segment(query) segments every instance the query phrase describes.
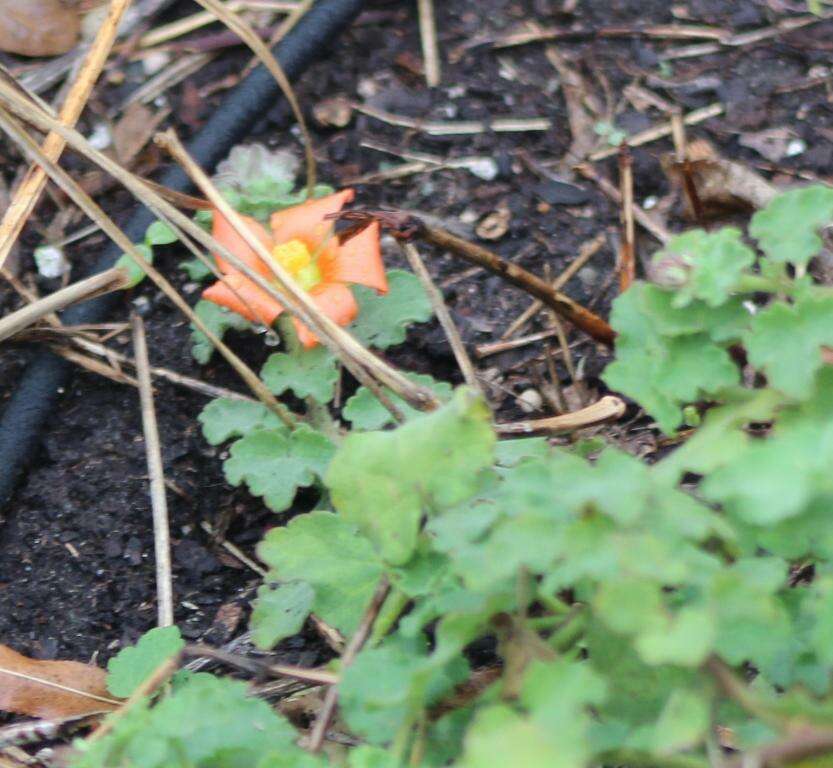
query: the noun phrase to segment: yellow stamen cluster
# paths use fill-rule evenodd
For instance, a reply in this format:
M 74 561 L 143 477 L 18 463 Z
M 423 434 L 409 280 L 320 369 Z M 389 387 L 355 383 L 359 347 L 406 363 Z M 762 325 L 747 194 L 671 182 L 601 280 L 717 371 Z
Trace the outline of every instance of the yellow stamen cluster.
M 296 238 L 287 242 L 274 246 L 272 254 L 276 261 L 282 265 L 289 273 L 295 276 L 304 268 L 310 265 L 312 261 L 312 256 L 306 244 Z
M 322 277 L 316 260 L 306 244 L 297 238 L 275 246 L 272 250 L 272 256 L 280 265 L 284 267 L 298 284 L 305 290 L 309 290 L 320 283 Z

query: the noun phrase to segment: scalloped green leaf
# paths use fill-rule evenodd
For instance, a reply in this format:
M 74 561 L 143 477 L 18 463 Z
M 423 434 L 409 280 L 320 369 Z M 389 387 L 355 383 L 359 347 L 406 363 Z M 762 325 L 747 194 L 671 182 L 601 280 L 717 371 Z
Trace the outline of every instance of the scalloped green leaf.
M 408 325 L 418 322 L 427 322 L 434 315 L 429 299 L 417 277 L 406 271 L 394 269 L 387 272 L 389 291 L 384 295 L 379 295 L 373 290 L 363 286 L 354 286 L 353 291 L 359 307 L 359 314 L 349 330 L 365 345 L 381 349 L 404 342 L 406 338 Z
M 218 398 L 208 403 L 198 416 L 205 439 L 212 445 L 218 445 L 234 437 L 242 437 L 257 429 L 287 430 L 279 418 L 262 404 L 257 402 L 227 398 Z
M 755 252 L 742 242 L 742 231 L 735 228 L 726 227 L 715 231 L 691 230 L 675 237 L 653 257 L 652 263 L 673 262 L 681 273 L 681 283 L 673 295 L 673 306 L 685 307 L 697 298 L 710 307 L 717 307 L 725 303 L 738 288 L 742 276 L 755 261 Z
M 266 650 L 273 648 L 278 642 L 299 632 L 311 610 L 315 600 L 315 590 L 308 582 L 301 580 L 294 580 L 275 585 L 268 583 L 262 585 L 258 590 L 250 621 L 253 642 L 260 648 Z
M 253 495 L 262 496 L 267 506 L 275 512 L 281 512 L 290 507 L 299 488 L 311 486 L 324 474 L 335 452 L 335 447 L 326 436 L 305 425 L 301 425 L 292 432 L 274 429 L 256 429 L 234 443 L 231 448 L 229 457 L 224 464 L 224 472 L 229 483 L 236 486 L 245 483 Z
M 353 429 L 369 431 L 380 429 L 395 422 L 393 416 L 376 397 L 372 391 L 362 386 L 347 400 L 341 415 L 352 424 Z M 426 374 L 405 373 L 406 378 L 430 389 L 435 392 L 441 401 L 448 401 L 451 397 L 453 389 L 450 384 L 436 380 L 431 376 Z M 411 406 L 403 399 L 386 388 L 382 388 L 404 417 L 406 421 L 425 414 Z
M 357 525 L 387 561 L 397 565 L 405 563 L 415 551 L 421 516 L 432 507 L 454 504 L 473 494 L 478 486 L 480 473 L 492 464 L 495 439 L 489 408 L 482 399 L 466 388 L 459 388 L 450 403 L 434 412 L 405 424 L 393 431 L 352 434 L 345 439 L 330 466 L 325 478 L 335 506 L 344 519 Z
M 287 526 L 272 528 L 257 547 L 258 557 L 271 569 L 268 578 L 284 581 L 296 580 L 306 582 L 315 591 L 311 608 L 320 618 L 348 635 L 354 632 L 383 572 L 382 565 L 371 543 L 359 533 L 357 527 L 331 512 L 317 511 L 294 518 Z
M 185 645 L 180 632 L 176 626 L 154 628 L 144 634 L 134 646 L 125 648 L 108 662 L 107 688 L 112 695 L 123 698 L 129 697 L 162 663 L 178 654 Z
M 803 266 L 822 250 L 823 244 L 818 230 L 833 222 L 833 188 L 820 185 L 814 185 L 781 193 L 765 208 L 753 215 L 749 229 L 750 235 L 756 239 L 764 252 L 772 261 Z
M 203 262 L 199 259 L 195 258 L 190 260 L 186 260 L 179 263 L 179 268 L 185 272 L 190 280 L 198 282 L 202 282 L 212 277 L 214 272 Z
M 221 339 L 227 331 L 232 330 L 242 331 L 251 327 L 250 323 L 243 317 L 209 301 L 201 300 L 194 307 L 194 311 L 207 327 Z M 191 324 L 192 355 L 196 361 L 202 364 L 208 363 L 214 351 L 214 346 L 202 331 Z
M 124 269 L 128 276 L 128 283 L 126 288 L 132 288 L 139 284 L 146 276 L 146 274 L 141 266 L 128 254 L 124 253 L 116 262 L 114 267 Z M 139 243 L 134 245 L 141 256 L 143 256 L 148 263 L 152 264 L 154 256 L 152 248 L 148 245 L 144 243 Z
M 833 296 L 805 296 L 791 306 L 780 301 L 772 304 L 755 316 L 745 341 L 750 363 L 765 374 L 770 385 L 790 396 L 801 399 L 807 398 L 813 391 L 815 374 L 822 365 L 821 346 L 833 344 Z
M 301 398 L 311 397 L 324 405 L 333 399 L 339 374 L 338 360 L 326 347 L 320 345 L 311 349 L 300 348 L 288 353 L 283 352 L 270 355 L 261 371 L 261 378 L 273 393 L 279 395 L 290 389 L 297 396 Z
M 145 238 L 145 243 L 150 246 L 162 246 L 171 244 L 177 242 L 179 238 L 172 228 L 167 224 L 161 220 L 157 220 L 150 225 L 146 231 Z

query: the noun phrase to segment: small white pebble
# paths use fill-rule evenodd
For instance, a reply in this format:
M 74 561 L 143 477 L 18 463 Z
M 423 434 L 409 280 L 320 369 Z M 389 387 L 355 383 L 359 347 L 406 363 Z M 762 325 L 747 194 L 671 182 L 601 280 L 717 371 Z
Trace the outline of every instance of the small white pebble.
M 148 75 L 153 75 L 157 73 L 170 63 L 171 59 L 170 54 L 164 51 L 154 51 L 147 54 L 142 60 L 142 65 L 144 72 Z
M 96 123 L 92 132 L 88 138 L 88 143 L 95 149 L 100 151 L 109 147 L 112 143 L 112 135 L 109 127 L 104 123 Z
M 541 410 L 543 399 L 540 393 L 534 389 L 528 389 L 521 393 L 517 398 L 519 406 L 524 413 L 530 413 Z
M 463 85 L 455 85 L 447 89 L 447 93 L 448 97 L 454 99 L 459 98 L 465 95 L 467 91 L 466 87 Z
M 492 181 L 497 177 L 499 170 L 497 163 L 493 158 L 485 157 L 481 157 L 470 160 L 465 167 L 474 175 L 481 179 L 488 181 Z
M 35 249 L 33 256 L 37 267 L 38 273 L 42 276 L 49 279 L 60 277 L 70 271 L 70 265 L 66 258 L 62 249 L 54 246 L 42 246 Z
M 470 208 L 467 208 L 460 214 L 459 219 L 460 222 L 466 224 L 472 224 L 476 222 L 479 218 L 479 214 L 474 210 Z
M 793 139 L 788 144 L 785 153 L 785 157 L 793 157 L 801 154 L 805 152 L 807 148 L 806 142 L 801 139 Z
M 650 210 L 654 208 L 658 204 L 658 200 L 657 196 L 652 195 L 645 198 L 643 202 L 643 208 L 646 210 Z

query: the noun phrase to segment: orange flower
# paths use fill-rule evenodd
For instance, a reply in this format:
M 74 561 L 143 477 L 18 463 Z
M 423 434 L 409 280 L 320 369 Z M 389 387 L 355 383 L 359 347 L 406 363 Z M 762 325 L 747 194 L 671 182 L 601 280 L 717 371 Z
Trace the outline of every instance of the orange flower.
M 386 294 L 388 287 L 381 255 L 379 225 L 375 222 L 341 245 L 335 235 L 333 222 L 326 219 L 327 215 L 338 212 L 354 198 L 354 190 L 346 190 L 273 213 L 270 220 L 271 234 L 256 220 L 243 216 L 245 223 L 273 256 L 289 273 L 299 286 L 308 292 L 321 311 L 339 325 L 348 325 L 358 314 L 358 306 L 348 284 L 363 284 Z M 227 280 L 215 283 L 203 292 L 204 298 L 239 314 L 251 321 L 272 324 L 284 310 L 284 306 L 260 288 L 256 283 L 219 256 L 215 255 L 218 267 Z M 235 231 L 226 219 L 214 211 L 213 237 L 264 278 L 275 279 L 272 271 Z M 318 339 L 306 326 L 294 319 L 300 342 L 307 348 L 316 346 Z

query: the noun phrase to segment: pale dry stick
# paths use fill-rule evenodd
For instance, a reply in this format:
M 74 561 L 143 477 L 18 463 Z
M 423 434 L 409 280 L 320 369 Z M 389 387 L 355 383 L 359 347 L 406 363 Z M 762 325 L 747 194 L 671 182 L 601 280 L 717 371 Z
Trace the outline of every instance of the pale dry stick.
M 129 285 L 130 279 L 126 271 L 119 267 L 118 266 L 71 284 L 31 303 L 14 312 L 8 314 L 0 320 L 0 342 L 11 337 L 46 317 L 71 305 L 94 297 L 125 288 Z
M 216 15 L 208 11 L 202 11 L 157 27 L 141 37 L 138 44 L 139 48 L 150 48 L 190 33 L 210 24 L 216 21 Z M 291 12 L 297 8 L 297 2 L 270 2 L 262 9 L 283 12 Z M 257 4 L 241 0 L 233 0 L 224 4 L 230 11 L 235 12 L 248 9 L 254 6 L 258 8 Z
M 357 630 L 351 638 L 341 658 L 341 663 L 340 667 L 342 675 L 353 662 L 369 636 L 378 615 L 390 591 L 390 586 L 387 577 L 383 576 L 379 582 Z M 327 730 L 334 714 L 338 699 L 338 686 L 329 687 L 322 706 L 318 714 L 309 739 L 308 749 L 313 753 L 318 753 L 323 745 Z
M 496 132 L 513 132 L 546 131 L 552 127 L 552 121 L 547 118 L 497 118 L 485 121 L 424 121 L 395 114 L 353 101 L 352 105 L 355 110 L 370 117 L 385 123 L 422 132 L 434 136 L 482 134 L 489 131 Z
M 169 521 L 164 471 L 161 454 L 161 445 L 155 411 L 144 323 L 139 315 L 134 313 L 132 317 L 133 343 L 139 389 L 148 470 L 153 521 L 158 610 L 158 626 L 165 627 L 174 625 L 172 576 Z
M 306 166 L 306 183 L 307 197 L 312 198 L 316 180 L 316 163 L 312 140 L 304 115 L 292 86 L 283 69 L 268 46 L 261 39 L 250 24 L 217 0 L 196 0 L 197 3 L 212 13 L 224 24 L 244 41 L 270 73 L 279 86 L 291 109 L 303 138 Z
M 629 147 L 641 146 L 671 135 L 673 131 L 671 121 L 664 123 L 642 131 L 627 138 L 626 142 Z M 724 106 L 718 102 L 705 107 L 694 110 L 686 114 L 683 119 L 685 125 L 695 125 L 722 114 L 724 110 Z M 619 146 L 599 150 L 589 155 L 589 160 L 595 162 L 616 155 L 619 151 Z
M 134 91 L 122 102 L 108 113 L 111 118 L 115 118 L 118 113 L 135 103 L 148 104 L 167 90 L 201 69 L 215 57 L 212 53 L 192 53 L 178 58 L 167 67 L 151 78 Z
M 121 702 L 115 699 L 102 696 L 68 686 L 49 680 L 17 671 L 0 667 L 0 676 L 5 675 L 35 683 L 42 686 L 59 690 L 76 695 L 83 698 L 89 699 L 110 705 L 119 706 Z
M 296 7 L 275 32 L 268 42 L 268 47 L 272 48 L 286 36 L 298 23 L 309 10 L 313 7 L 315 0 L 300 0 L 296 3 Z M 247 66 L 245 73 L 247 73 L 254 67 L 254 61 Z
M 433 0 L 417 0 L 421 43 L 423 54 L 426 83 L 430 87 L 435 87 L 439 85 L 441 80 L 441 65 L 437 37 L 436 23 Z
M 671 232 L 640 206 L 635 203 L 632 205 L 634 218 L 641 226 L 658 240 L 663 245 L 670 241 L 673 236 Z M 622 200 L 620 191 L 609 180 L 604 177 L 592 166 L 588 164 L 577 166 L 578 173 L 589 180 L 593 181 L 607 197 L 621 206 Z
M 458 329 L 451 316 L 442 294 L 435 284 L 422 259 L 416 246 L 412 243 L 405 242 L 400 245 L 413 271 L 420 281 L 427 294 L 440 324 L 445 332 L 454 355 L 465 381 L 469 386 L 482 393 L 477 374 L 463 342 Z
M 553 290 L 557 291 L 562 289 L 572 278 L 604 245 L 606 241 L 606 236 L 602 232 L 592 240 L 584 244 L 581 248 L 578 255 L 552 283 Z M 527 324 L 544 306 L 542 301 L 535 299 L 522 314 L 515 319 L 501 336 L 501 340 L 505 340 L 511 337 Z
M 107 17 L 101 26 L 75 80 L 70 89 L 58 115 L 58 119 L 65 125 L 74 126 L 79 118 L 109 55 L 123 15 L 131 0 L 112 0 Z M 46 182 L 46 175 L 39 166 L 31 166 L 0 222 L 0 267 L 4 264 L 27 219 L 35 207 Z M 64 140 L 53 132 L 48 134 L 42 146 L 43 154 L 52 161 L 57 161 L 65 146 Z
M 594 426 L 621 418 L 626 410 L 626 405 L 620 398 L 608 395 L 602 398 L 595 403 L 574 412 L 548 418 L 495 425 L 498 434 L 506 436 L 517 436 L 543 432 L 551 434 L 575 431 L 581 429 Z
M 124 702 L 115 702 L 120 705 L 118 709 L 106 718 L 86 739 L 86 743 L 90 744 L 98 741 L 112 731 L 118 722 L 138 704 L 168 680 L 179 667 L 180 654 L 161 662 L 154 670 L 133 692 Z
M 729 49 L 743 47 L 767 40 L 828 19 L 833 18 L 833 11 L 828 11 L 821 14 L 784 19 L 773 25 L 730 36 L 718 42 L 687 46 L 671 49 L 659 54 L 659 59 L 668 61 L 682 58 L 697 57 L 714 54 Z
M 429 410 L 439 405 L 436 395 L 425 387 L 415 385 L 400 372 L 372 354 L 342 328 L 318 309 L 307 292 L 300 288 L 281 264 L 271 256 L 264 245 L 245 224 L 240 215 L 228 204 L 202 169 L 196 164 L 173 131 L 169 130 L 160 137 L 161 142 L 178 162 L 203 194 L 213 203 L 217 210 L 271 271 L 280 290 L 276 297 L 296 316 L 314 331 L 321 341 L 337 355 L 354 375 L 359 372 L 360 382 L 367 378 L 361 371 L 366 371 L 377 377 L 379 381 L 416 407 Z M 245 271 L 248 277 L 260 276 L 256 283 L 274 295 L 275 289 L 252 269 Z
M 533 343 L 557 336 L 555 329 L 550 328 L 548 329 L 512 339 L 482 344 L 475 347 L 475 354 L 480 359 L 492 355 L 526 346 Z
M 18 145 L 26 154 L 45 169 L 49 177 L 92 219 L 98 223 L 111 240 L 130 256 L 173 303 L 208 339 L 218 350 L 259 399 L 288 426 L 293 427 L 296 420 L 289 410 L 279 402 L 259 378 L 199 317 L 163 275 L 150 264 L 136 247 L 100 208 L 64 170 L 48 159 L 17 122 L 4 110 L 0 109 L 0 126 Z M 0 82 L 0 90 L 8 105 L 16 110 L 26 119 L 60 133 L 76 147 L 88 147 L 87 143 L 76 131 L 61 124 L 38 110 Z M 194 229 L 202 234 L 206 234 L 195 224 Z M 90 154 L 105 157 L 92 150 Z
M 66 346 L 52 344 L 48 347 L 56 354 L 92 373 L 99 375 L 116 383 L 138 387 L 138 381 L 134 378 L 123 372 L 94 358 L 82 354 Z
M 620 148 L 619 159 L 620 193 L 622 200 L 621 208 L 622 240 L 620 251 L 619 276 L 619 286 L 620 292 L 624 292 L 632 284 L 636 274 L 636 253 L 634 211 L 633 172 L 633 163 L 629 148 L 624 143 Z

